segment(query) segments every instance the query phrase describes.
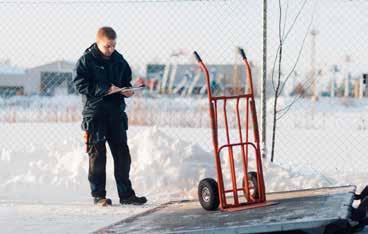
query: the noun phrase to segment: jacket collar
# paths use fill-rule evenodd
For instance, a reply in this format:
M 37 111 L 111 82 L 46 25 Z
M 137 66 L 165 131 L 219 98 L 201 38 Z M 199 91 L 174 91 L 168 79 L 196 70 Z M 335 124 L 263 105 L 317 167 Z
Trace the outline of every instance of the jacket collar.
M 103 58 L 102 54 L 98 48 L 96 43 L 93 43 L 90 47 L 86 49 L 86 52 L 90 52 L 94 58 L 103 61 L 108 61 Z M 121 62 L 123 59 L 122 55 L 115 50 L 112 54 L 110 60 L 110 61 L 115 62 Z

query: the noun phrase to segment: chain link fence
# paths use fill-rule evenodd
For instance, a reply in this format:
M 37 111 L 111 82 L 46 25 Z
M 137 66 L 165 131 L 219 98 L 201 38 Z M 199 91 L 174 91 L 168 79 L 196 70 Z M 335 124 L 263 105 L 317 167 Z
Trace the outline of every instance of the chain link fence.
M 204 80 L 192 55 L 192 51 L 197 50 L 208 65 L 213 80 L 211 85 L 217 94 L 236 94 L 245 90 L 245 74 L 236 49 L 239 45 L 245 49 L 252 65 L 258 111 L 260 107 L 261 82 L 262 78 L 263 7 L 260 1 L 227 0 L 221 1 L 180 0 L 164 1 L 143 0 L 135 1 L 72 1 L 0 1 L 0 145 L 3 152 L 41 145 L 68 142 L 78 146 L 83 144 L 80 130 L 81 114 L 81 98 L 76 93 L 72 83 L 75 62 L 94 41 L 96 30 L 105 25 L 113 27 L 118 33 L 117 48 L 131 65 L 133 72 L 133 82 L 143 79 L 148 88 L 128 100 L 129 134 L 133 135 L 145 127 L 157 126 L 171 136 L 201 145 L 205 149 L 211 152 L 212 148 Z M 274 162 L 297 171 L 325 176 L 331 185 L 347 183 L 364 183 L 368 175 L 364 167 L 368 161 L 365 154 L 368 150 L 367 129 L 368 112 L 364 76 L 368 72 L 367 59 L 368 19 L 364 14 L 368 8 L 368 1 L 328 0 L 303 0 L 293 1 L 284 0 L 280 1 L 268 1 L 267 16 L 267 79 L 266 83 L 267 103 L 267 161 L 271 152 L 274 97 L 279 75 L 282 89 L 278 95 L 276 141 Z M 278 55 L 282 47 L 281 63 Z

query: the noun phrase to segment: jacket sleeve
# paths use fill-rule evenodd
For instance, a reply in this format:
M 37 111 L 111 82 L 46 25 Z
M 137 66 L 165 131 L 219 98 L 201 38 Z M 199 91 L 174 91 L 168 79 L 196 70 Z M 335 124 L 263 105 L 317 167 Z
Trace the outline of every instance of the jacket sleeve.
M 102 86 L 104 87 L 98 87 L 98 89 L 91 78 L 91 75 L 90 75 L 86 65 L 86 60 L 84 56 L 78 60 L 78 61 L 76 65 L 75 72 L 76 74 L 73 80 L 73 82 L 75 86 L 78 93 L 88 96 L 101 97 L 105 95 L 110 87 L 110 85 Z

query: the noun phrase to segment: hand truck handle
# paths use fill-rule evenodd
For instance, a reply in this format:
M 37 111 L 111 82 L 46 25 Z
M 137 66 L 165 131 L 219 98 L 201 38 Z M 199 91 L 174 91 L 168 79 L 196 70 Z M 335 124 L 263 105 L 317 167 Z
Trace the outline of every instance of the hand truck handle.
M 246 55 L 245 54 L 244 49 L 240 47 L 238 47 L 239 52 L 242 58 L 243 59 L 247 59 Z
M 198 62 L 202 62 L 202 60 L 198 53 L 196 52 L 198 51 L 194 51 L 193 53 L 197 61 Z

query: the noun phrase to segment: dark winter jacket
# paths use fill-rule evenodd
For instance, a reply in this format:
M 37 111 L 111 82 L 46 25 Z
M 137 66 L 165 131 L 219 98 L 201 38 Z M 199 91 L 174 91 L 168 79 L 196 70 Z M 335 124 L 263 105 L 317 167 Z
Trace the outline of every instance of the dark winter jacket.
M 84 118 L 98 118 L 102 119 L 109 118 L 120 118 L 126 119 L 125 109 L 126 105 L 124 100 L 124 96 L 118 93 L 107 96 L 104 96 L 112 84 L 118 87 L 130 87 L 132 73 L 129 65 L 120 53 L 114 51 L 109 60 L 104 59 L 96 44 L 94 43 L 89 47 L 78 61 L 76 65 L 76 75 L 73 80 L 75 86 L 77 91 L 82 94 L 83 110 L 82 114 Z

